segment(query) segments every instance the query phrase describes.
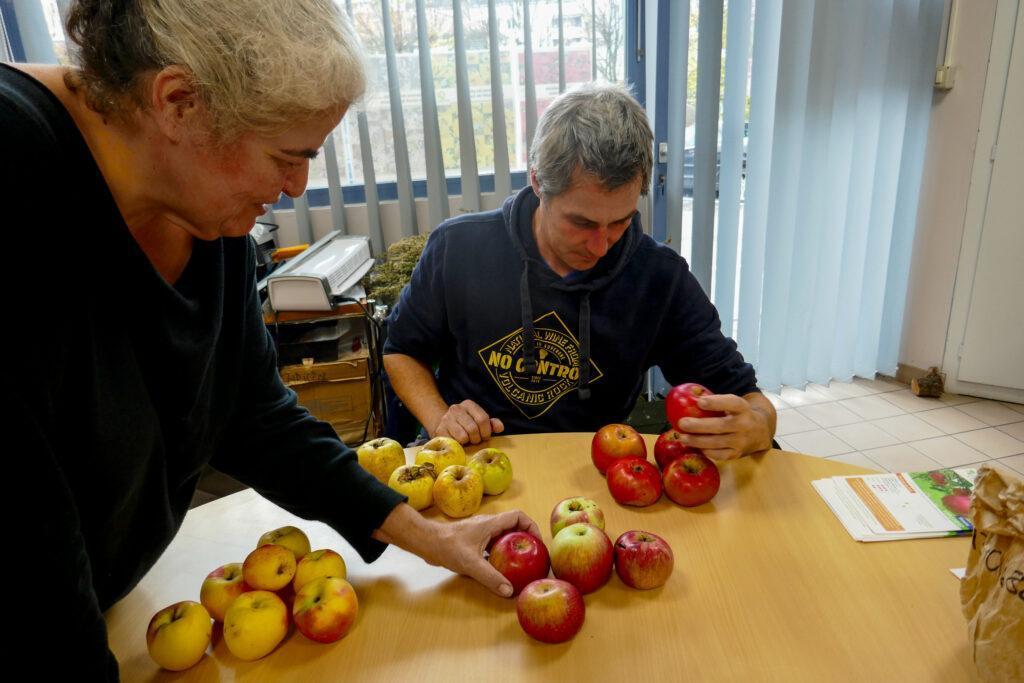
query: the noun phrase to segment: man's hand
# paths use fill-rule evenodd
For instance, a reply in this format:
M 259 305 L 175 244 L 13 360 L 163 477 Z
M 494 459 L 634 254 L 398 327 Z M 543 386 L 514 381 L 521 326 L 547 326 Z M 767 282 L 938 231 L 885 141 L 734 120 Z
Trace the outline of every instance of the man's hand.
M 492 418 L 475 402 L 467 399 L 460 403 L 449 406 L 436 425 L 430 433 L 430 437 L 439 436 L 448 436 L 456 440 L 461 444 L 478 444 L 491 438 L 493 434 L 501 433 L 504 429 L 502 421 L 496 418 Z
M 484 553 L 491 541 L 509 531 L 522 530 L 540 537 L 540 531 L 536 523 L 522 512 L 515 510 L 493 515 L 477 515 L 460 521 L 446 523 L 425 519 L 406 505 L 401 505 L 392 512 L 374 536 L 380 540 L 397 545 L 421 557 L 430 564 L 445 567 L 458 574 L 471 577 L 501 597 L 511 597 L 513 589 L 509 581 L 484 558 Z
M 701 449 L 708 457 L 719 460 L 735 459 L 748 454 L 771 449 L 775 418 L 774 408 L 759 392 L 742 397 L 726 394 L 704 396 L 698 399 L 698 406 L 704 410 L 725 412 L 725 417 L 687 418 L 680 420 L 681 441 L 686 445 Z

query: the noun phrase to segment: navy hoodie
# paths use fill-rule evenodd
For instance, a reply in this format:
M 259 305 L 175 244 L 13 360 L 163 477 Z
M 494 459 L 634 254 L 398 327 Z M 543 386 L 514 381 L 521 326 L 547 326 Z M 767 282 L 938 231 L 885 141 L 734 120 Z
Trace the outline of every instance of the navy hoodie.
M 432 232 L 411 280 L 391 314 L 384 352 L 409 355 L 438 368 L 438 389 L 449 405 L 470 399 L 504 422 L 506 433 L 589 431 L 626 419 L 638 396 L 646 369 L 659 365 L 669 383 L 700 382 L 716 393 L 744 394 L 757 390 L 754 369 L 744 361 L 734 342 L 722 334 L 718 313 L 690 272 L 684 259 L 644 234 L 637 214 L 625 234 L 592 269 L 559 277 L 541 258 L 532 233 L 532 217 L 540 202 L 528 185 L 498 210 L 449 219 Z

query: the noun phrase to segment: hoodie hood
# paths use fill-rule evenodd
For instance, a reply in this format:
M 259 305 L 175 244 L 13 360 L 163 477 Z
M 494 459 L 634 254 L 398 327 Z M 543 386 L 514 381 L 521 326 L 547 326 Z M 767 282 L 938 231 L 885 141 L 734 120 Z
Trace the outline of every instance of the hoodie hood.
M 530 216 L 539 206 L 539 200 L 529 184 L 515 195 L 505 200 L 502 210 L 506 231 L 522 264 L 520 283 L 520 296 L 523 336 L 524 365 L 529 372 L 535 372 L 538 366 L 534 337 L 533 315 L 530 293 L 530 272 L 532 267 L 539 274 L 550 274 L 550 279 L 544 286 L 568 292 L 580 292 L 579 330 L 580 358 L 579 377 L 577 390 L 582 401 L 590 398 L 590 295 L 605 287 L 619 275 L 639 246 L 643 234 L 638 213 L 620 239 L 596 265 L 579 278 L 568 281 L 558 277 L 541 258 L 533 237 L 531 224 L 520 219 L 524 209 L 530 209 Z

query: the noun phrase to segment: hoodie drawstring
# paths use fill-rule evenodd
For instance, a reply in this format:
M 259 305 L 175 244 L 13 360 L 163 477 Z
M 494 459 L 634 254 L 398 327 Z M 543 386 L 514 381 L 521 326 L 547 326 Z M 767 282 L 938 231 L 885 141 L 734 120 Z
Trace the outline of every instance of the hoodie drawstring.
M 527 372 L 532 373 L 537 372 L 538 364 L 534 343 L 534 329 L 532 315 L 532 308 L 529 287 L 529 260 L 524 260 L 520 284 L 520 295 L 523 335 L 523 345 L 524 367 Z
M 580 348 L 581 358 L 580 356 L 578 395 L 581 400 L 589 400 L 591 393 L 589 386 L 590 378 L 590 296 L 591 292 L 588 290 L 583 292 L 580 309 L 579 320 Z

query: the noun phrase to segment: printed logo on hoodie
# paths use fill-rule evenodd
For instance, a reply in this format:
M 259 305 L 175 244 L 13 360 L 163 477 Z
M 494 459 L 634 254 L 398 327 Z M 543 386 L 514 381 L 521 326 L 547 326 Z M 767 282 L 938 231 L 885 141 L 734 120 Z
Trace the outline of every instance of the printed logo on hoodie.
M 579 342 L 556 313 L 552 310 L 534 320 L 534 337 L 538 366 L 534 374 L 526 371 L 523 350 L 523 328 L 521 327 L 478 351 L 480 357 L 488 373 L 508 400 L 528 419 L 534 419 L 544 414 L 564 395 L 577 388 L 579 381 L 579 367 L 580 355 Z M 591 383 L 601 378 L 604 374 L 591 359 Z

